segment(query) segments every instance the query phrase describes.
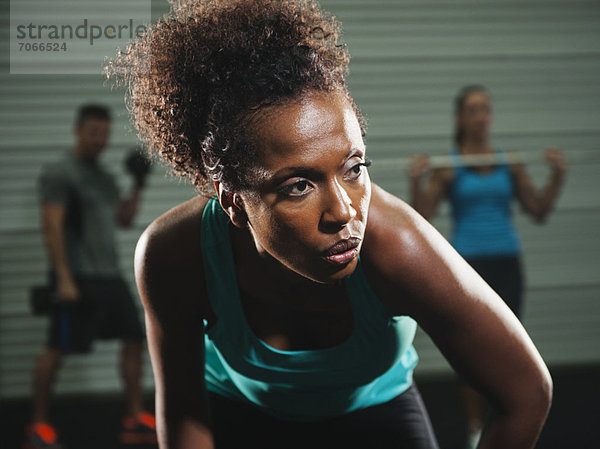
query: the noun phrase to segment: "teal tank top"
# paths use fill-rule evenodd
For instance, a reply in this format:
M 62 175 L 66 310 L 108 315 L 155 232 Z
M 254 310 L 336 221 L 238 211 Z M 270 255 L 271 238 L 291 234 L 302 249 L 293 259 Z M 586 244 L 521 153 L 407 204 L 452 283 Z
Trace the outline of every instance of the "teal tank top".
M 407 316 L 390 316 L 369 285 L 359 263 L 353 274 L 343 281 L 351 303 L 354 319 L 354 331 L 346 341 L 334 347 L 316 350 L 284 351 L 273 349 L 255 335 L 246 320 L 238 288 L 229 232 L 229 218 L 215 199 L 210 199 L 203 213 L 201 237 L 206 286 L 211 306 L 217 318 L 215 323 L 205 331 L 205 379 L 209 390 L 226 397 L 250 403 L 269 413 L 282 418 L 294 420 L 310 420 L 328 418 L 389 401 L 409 388 L 412 383 L 412 376 L 418 357 L 412 344 L 416 329 L 416 322 Z
M 453 230 L 451 242 L 455 249 L 465 258 L 515 256 L 521 252 L 520 241 L 512 219 L 511 203 L 514 197 L 514 190 L 512 178 L 509 167 L 506 163 L 497 165 L 491 172 L 482 174 L 461 165 L 458 152 L 454 150 L 452 154 L 456 161 L 454 177 L 450 192 L 450 199 L 453 221 Z M 503 157 L 503 151 L 498 149 L 499 157 Z

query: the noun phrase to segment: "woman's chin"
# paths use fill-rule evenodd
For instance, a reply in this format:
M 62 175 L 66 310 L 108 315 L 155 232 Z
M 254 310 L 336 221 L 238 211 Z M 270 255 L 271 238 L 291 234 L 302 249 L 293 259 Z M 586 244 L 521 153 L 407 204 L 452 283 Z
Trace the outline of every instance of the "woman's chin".
M 336 264 L 334 265 L 330 264 L 326 269 L 315 272 L 308 273 L 302 275 L 309 279 L 322 284 L 334 284 L 339 282 L 353 273 L 357 266 L 358 262 L 358 257 L 354 257 L 353 259 L 343 264 Z

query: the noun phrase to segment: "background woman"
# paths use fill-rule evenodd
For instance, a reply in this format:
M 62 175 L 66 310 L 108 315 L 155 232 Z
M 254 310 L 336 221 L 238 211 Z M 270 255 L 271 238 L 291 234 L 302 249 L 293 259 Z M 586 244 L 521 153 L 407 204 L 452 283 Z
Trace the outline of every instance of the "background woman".
M 187 2 L 158 24 L 114 63 L 113 70 L 122 70 L 129 87 L 129 105 L 141 137 L 179 173 L 190 177 L 203 194 L 181 205 L 156 220 L 141 237 L 136 253 L 136 279 L 145 306 L 148 338 L 156 385 L 157 427 L 161 448 L 261 447 L 377 447 L 436 448 L 437 444 L 412 375 L 417 359 L 412 343 L 417 321 L 428 332 L 452 365 L 483 392 L 495 407 L 483 436 L 482 447 L 533 448 L 548 411 L 552 384 L 544 364 L 525 331 L 505 305 L 426 221 L 400 200 L 371 183 L 368 175 L 363 120 L 344 83 L 349 54 L 339 40 L 339 24 L 311 1 L 223 1 Z
M 517 199 L 525 212 L 530 214 L 541 224 L 552 210 L 562 185 L 566 168 L 565 162 L 560 152 L 555 149 L 548 150 L 545 156 L 552 172 L 548 183 L 541 191 L 535 188 L 523 164 L 509 164 L 502 149 L 494 148 L 490 141 L 490 130 L 492 122 L 492 103 L 488 92 L 483 86 L 468 86 L 460 90 L 455 100 L 455 149 L 452 154 L 456 161 L 456 168 L 434 169 L 427 182 L 423 182 L 424 176 L 431 168 L 427 156 L 416 156 L 410 172 L 412 206 L 429 220 L 433 217 L 442 199 L 448 198 L 451 204 L 453 224 L 452 245 L 499 295 L 517 316 L 521 316 L 523 285 L 520 239 L 513 222 L 511 207 L 513 199 Z M 464 393 L 469 429 L 469 438 L 473 447 L 479 437 L 482 425 L 482 400 L 474 390 L 464 387 Z M 496 155 L 500 163 L 487 166 L 468 167 L 461 165 L 459 156 Z

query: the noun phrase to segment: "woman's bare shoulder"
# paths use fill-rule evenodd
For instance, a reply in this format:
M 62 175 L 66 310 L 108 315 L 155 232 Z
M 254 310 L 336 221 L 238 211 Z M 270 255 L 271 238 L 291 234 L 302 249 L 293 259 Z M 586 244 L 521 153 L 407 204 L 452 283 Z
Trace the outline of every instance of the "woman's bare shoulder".
M 405 243 L 410 243 L 411 238 L 418 232 L 419 223 L 418 214 L 414 209 L 401 199 L 383 189 L 373 183 L 366 233 L 366 242 L 374 246 L 374 250 L 378 251 L 386 246 L 386 242 Z
M 430 224 L 405 202 L 377 186 L 373 186 L 373 190 L 362 253 L 365 264 L 365 271 L 379 296 L 393 313 L 410 314 L 415 311 L 415 307 L 426 306 L 423 297 L 427 290 L 429 299 L 433 298 L 431 289 L 455 278 L 459 274 L 450 266 L 461 267 L 460 258 L 446 240 Z
M 135 262 L 136 279 L 143 301 L 146 305 L 159 303 L 164 298 L 171 300 L 175 297 L 180 297 L 183 302 L 189 297 L 192 290 L 198 291 L 198 286 L 203 284 L 203 274 L 201 244 L 201 227 L 202 215 L 208 199 L 204 197 L 198 196 L 170 210 L 152 222 L 141 235 L 136 249 Z
M 180 257 L 193 250 L 199 248 L 200 238 L 201 219 L 204 208 L 208 202 L 208 198 L 198 196 L 183 203 L 171 209 L 153 221 L 145 230 L 140 239 L 140 244 L 143 244 L 145 250 L 150 250 L 158 252 L 158 255 L 167 255 L 170 253 L 176 253 Z

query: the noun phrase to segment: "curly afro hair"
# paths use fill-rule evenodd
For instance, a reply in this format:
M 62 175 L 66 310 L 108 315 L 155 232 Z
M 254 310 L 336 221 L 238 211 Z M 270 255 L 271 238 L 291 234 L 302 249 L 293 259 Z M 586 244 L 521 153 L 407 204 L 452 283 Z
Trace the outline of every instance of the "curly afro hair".
M 263 108 L 297 98 L 311 91 L 342 90 L 353 106 L 362 127 L 365 121 L 350 97 L 345 82 L 349 60 L 345 44 L 340 43 L 341 27 L 334 17 L 322 11 L 317 3 L 311 0 L 211 0 L 181 1 L 173 2 L 172 11 L 108 64 L 106 72 L 127 86 L 126 102 L 141 140 L 153 151 L 158 153 L 174 170 L 176 174 L 187 176 L 200 191 L 208 194 L 213 191 L 213 180 L 219 180 L 227 189 L 240 190 L 250 187 L 250 169 L 256 155 L 249 130 L 250 118 Z

